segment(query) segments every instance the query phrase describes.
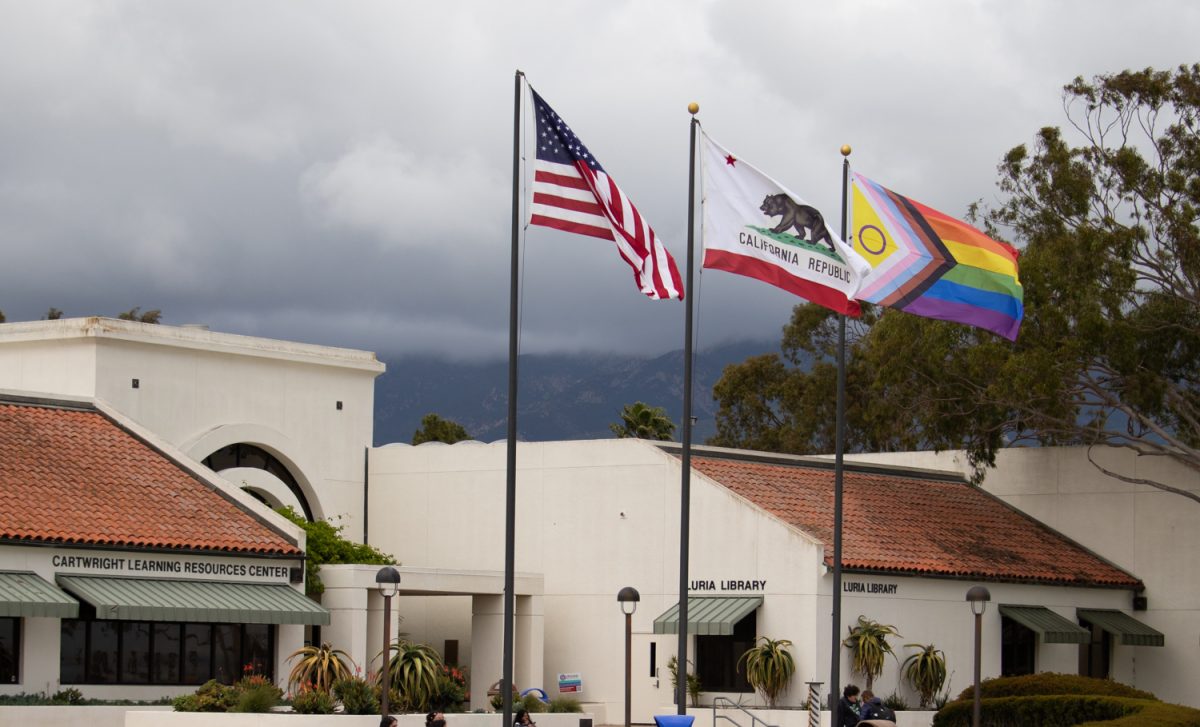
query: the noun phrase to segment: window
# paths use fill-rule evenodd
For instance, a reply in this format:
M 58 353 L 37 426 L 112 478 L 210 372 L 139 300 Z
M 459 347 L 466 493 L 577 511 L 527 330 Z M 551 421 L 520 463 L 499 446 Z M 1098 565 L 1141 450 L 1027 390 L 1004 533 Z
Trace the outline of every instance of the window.
M 1079 675 L 1100 678 L 1108 678 L 1110 669 L 1110 657 L 1112 649 L 1112 635 L 1084 619 L 1080 619 L 1080 625 L 1091 633 L 1091 642 L 1081 644 L 1079 648 Z
M 306 498 L 295 477 L 285 464 L 269 452 L 255 445 L 244 443 L 239 443 L 223 447 L 202 460 L 202 464 L 216 472 L 237 467 L 245 467 L 265 470 L 281 480 L 296 497 L 300 504 L 306 518 L 311 522 L 315 519 Z
M 206 624 L 184 624 L 175 626 L 182 628 L 183 638 L 183 684 L 201 684 L 208 680 L 213 673 L 212 666 L 212 627 Z
M 235 625 L 217 624 L 212 628 L 213 656 L 213 677 L 222 683 L 231 683 L 241 676 L 242 666 L 245 662 L 241 659 L 242 648 L 241 639 L 241 628 Z
M 84 618 L 61 620 L 60 681 L 64 684 L 168 684 L 199 685 L 212 678 L 228 685 L 240 678 L 248 664 L 258 673 L 273 678 L 275 637 L 274 627 L 266 624 L 211 624 L 100 620 Z M 2 622 L 6 619 L 0 619 L 0 638 L 3 634 Z
M 754 691 L 750 685 L 743 670 L 738 671 L 737 664 L 741 656 L 754 645 L 757 633 L 756 612 L 751 612 L 734 626 L 734 634 L 726 636 L 709 636 L 697 635 L 696 640 L 696 673 L 706 692 L 733 692 L 750 693 Z
M 105 684 L 117 683 L 117 664 L 119 641 L 119 621 L 96 621 L 90 624 L 88 649 L 85 662 L 90 682 Z
M 180 625 L 172 623 L 155 623 L 153 636 L 155 648 L 152 652 L 152 666 L 151 679 L 154 683 L 173 684 L 181 683 L 180 673 L 181 659 L 180 641 L 181 635 Z
M 20 619 L 11 617 L 0 618 L 0 683 L 19 683 L 20 650 Z
M 145 684 L 149 682 L 151 654 L 150 650 L 151 636 L 151 624 L 146 622 L 121 622 L 120 626 L 121 636 L 121 669 L 119 681 L 125 684 Z
M 1037 644 L 1036 634 L 1031 630 L 1023 625 L 1007 617 L 1002 617 L 1001 672 L 1001 676 L 1015 676 L 1035 673 L 1035 659 Z

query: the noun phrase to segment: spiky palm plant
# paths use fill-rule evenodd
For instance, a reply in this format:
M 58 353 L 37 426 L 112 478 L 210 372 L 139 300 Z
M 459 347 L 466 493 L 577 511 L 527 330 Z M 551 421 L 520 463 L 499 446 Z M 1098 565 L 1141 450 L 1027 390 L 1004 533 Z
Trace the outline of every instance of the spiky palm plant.
M 398 640 L 390 645 L 389 675 L 392 687 L 398 693 L 399 699 L 396 706 L 409 711 L 427 711 L 432 701 L 438 694 L 438 683 L 443 661 L 439 653 L 433 648 L 424 644 L 419 644 L 406 640 Z
M 882 624 L 860 615 L 857 624 L 849 628 L 849 635 L 842 644 L 852 650 L 852 670 L 863 675 L 866 681 L 866 688 L 871 689 L 874 681 L 882 672 L 886 655 L 894 653 L 886 638 L 890 636 L 900 636 L 894 626 Z
M 788 649 L 793 643 L 787 639 L 773 640 L 766 637 L 760 637 L 762 644 L 756 640 L 755 644 L 740 657 L 738 667 L 745 666 L 747 679 L 751 685 L 765 697 L 769 707 L 775 708 L 778 697 L 788 689 L 791 678 L 795 671 L 795 663 Z
M 945 654 L 932 644 L 926 645 L 915 644 L 905 644 L 906 648 L 916 648 L 920 650 L 906 658 L 901 667 L 902 676 L 919 695 L 921 709 L 928 708 L 945 682 L 947 677 Z
M 323 643 L 319 646 L 304 646 L 288 656 L 287 660 L 300 659 L 292 669 L 288 678 L 289 690 L 308 684 L 314 689 L 327 693 L 334 682 L 352 675 L 354 670 L 350 666 L 354 662 L 345 651 L 333 648 L 329 643 Z

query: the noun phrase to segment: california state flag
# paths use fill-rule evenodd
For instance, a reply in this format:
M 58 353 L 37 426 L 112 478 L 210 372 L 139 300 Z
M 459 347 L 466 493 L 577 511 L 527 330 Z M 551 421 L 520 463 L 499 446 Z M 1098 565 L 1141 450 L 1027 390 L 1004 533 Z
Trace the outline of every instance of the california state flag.
M 870 271 L 870 265 L 829 227 L 820 212 L 751 165 L 702 134 L 703 224 L 703 268 L 723 270 L 763 281 L 820 305 L 847 315 L 858 316 L 862 310 L 854 298 L 863 279 Z

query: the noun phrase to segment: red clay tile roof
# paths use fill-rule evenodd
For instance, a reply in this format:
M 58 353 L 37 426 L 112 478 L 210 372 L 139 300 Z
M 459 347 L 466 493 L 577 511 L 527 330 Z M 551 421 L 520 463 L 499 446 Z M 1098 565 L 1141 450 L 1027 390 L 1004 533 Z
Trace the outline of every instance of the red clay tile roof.
M 857 471 L 846 467 L 843 478 L 843 568 L 854 570 L 1070 585 L 1138 588 L 1142 585 L 1138 579 L 984 491 L 961 480 L 953 481 L 911 474 L 881 474 L 878 469 Z M 826 562 L 832 565 L 834 477 L 832 468 L 692 455 L 692 468 L 828 545 Z
M 0 400 L 0 491 L 4 503 L 0 510 L 0 539 L 39 543 L 181 549 L 246 554 L 301 555 L 301 551 L 280 534 L 249 515 L 224 496 L 198 480 L 172 461 L 93 409 L 29 405 Z

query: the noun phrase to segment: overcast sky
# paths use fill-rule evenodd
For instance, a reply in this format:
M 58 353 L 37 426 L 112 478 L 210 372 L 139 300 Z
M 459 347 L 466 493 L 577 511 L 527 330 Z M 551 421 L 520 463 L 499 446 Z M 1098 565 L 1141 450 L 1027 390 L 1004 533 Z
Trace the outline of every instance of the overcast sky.
M 713 2 L 692 0 L 641 2 L 307 2 L 113 2 L 0 0 L 0 308 L 10 321 L 38 319 L 53 305 L 71 316 L 111 314 L 137 306 L 163 309 L 165 324 L 204 323 L 216 330 L 397 353 L 431 353 L 459 357 L 503 357 L 507 350 L 513 75 L 518 68 L 583 140 L 644 214 L 683 268 L 686 251 L 688 102 L 699 102 L 703 127 L 720 142 L 838 220 L 841 144 L 852 144 L 854 169 L 931 206 L 959 216 L 973 200 L 995 201 L 995 165 L 1008 148 L 1029 141 L 1040 126 L 1064 124 L 1061 87 L 1073 78 L 1149 66 L 1165 69 L 1199 60 L 1200 2 L 1104 1 Z M 683 347 L 683 304 L 642 298 L 611 243 L 533 227 L 525 236 L 523 351 L 664 351 Z M 697 283 L 698 346 L 745 338 L 776 340 L 796 299 L 756 281 L 711 270 Z

